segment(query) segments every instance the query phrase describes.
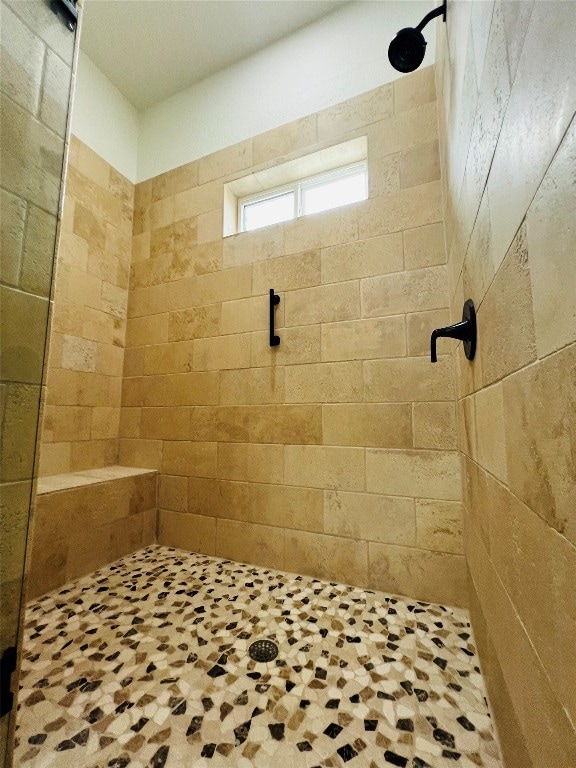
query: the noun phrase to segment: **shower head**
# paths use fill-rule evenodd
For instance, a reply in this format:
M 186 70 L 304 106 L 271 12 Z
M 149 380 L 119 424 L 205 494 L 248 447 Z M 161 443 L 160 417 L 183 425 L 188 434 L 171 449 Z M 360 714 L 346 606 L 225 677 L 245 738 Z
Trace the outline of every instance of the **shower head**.
M 416 28 L 409 27 L 401 29 L 392 40 L 389 46 L 388 53 L 389 61 L 395 69 L 403 73 L 411 72 L 417 69 L 423 61 L 427 43 L 421 31 L 430 20 L 442 14 L 444 22 L 446 18 L 446 0 L 441 6 L 428 13 Z
M 390 43 L 388 51 L 388 55 L 390 62 L 395 69 L 403 73 L 411 72 L 417 69 L 423 61 L 427 44 L 425 39 L 421 32 L 414 28 L 407 27 L 399 31 Z

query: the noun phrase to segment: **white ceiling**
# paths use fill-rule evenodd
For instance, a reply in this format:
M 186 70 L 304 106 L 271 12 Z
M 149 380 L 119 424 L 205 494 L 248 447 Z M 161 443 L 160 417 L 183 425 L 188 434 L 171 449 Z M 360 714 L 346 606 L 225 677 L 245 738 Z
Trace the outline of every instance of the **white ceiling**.
M 85 0 L 81 37 L 81 48 L 118 89 L 138 110 L 142 110 L 182 90 L 303 27 L 346 4 L 346 0 Z

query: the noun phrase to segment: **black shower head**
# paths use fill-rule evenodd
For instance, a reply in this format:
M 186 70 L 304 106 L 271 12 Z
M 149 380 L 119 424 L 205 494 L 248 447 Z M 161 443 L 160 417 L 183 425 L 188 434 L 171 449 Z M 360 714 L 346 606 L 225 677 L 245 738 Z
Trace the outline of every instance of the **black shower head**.
M 388 55 L 390 62 L 395 69 L 403 73 L 411 72 L 417 69 L 423 61 L 426 49 L 426 41 L 420 31 L 414 28 L 407 27 L 399 31 L 390 43 L 388 51 Z
M 421 31 L 430 20 L 441 14 L 446 21 L 446 0 L 442 5 L 427 14 L 416 28 L 409 27 L 401 29 L 390 43 L 388 51 L 389 61 L 395 69 L 403 73 L 411 72 L 417 69 L 423 61 L 427 43 Z

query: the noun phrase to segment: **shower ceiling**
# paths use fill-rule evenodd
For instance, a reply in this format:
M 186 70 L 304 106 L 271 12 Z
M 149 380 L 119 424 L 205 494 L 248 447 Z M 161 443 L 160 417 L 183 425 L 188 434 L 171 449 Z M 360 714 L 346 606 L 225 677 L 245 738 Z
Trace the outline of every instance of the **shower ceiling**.
M 139 110 L 143 110 L 280 40 L 327 15 L 347 6 L 361 6 L 373 0 L 222 0 L 86 0 L 81 37 L 81 48 L 116 87 Z M 382 29 L 383 47 L 396 34 L 398 17 L 417 20 L 434 7 L 434 0 L 382 0 L 386 6 L 386 21 Z
M 86 0 L 80 46 L 110 80 L 137 109 L 144 109 L 225 68 L 347 4 L 345 0 Z

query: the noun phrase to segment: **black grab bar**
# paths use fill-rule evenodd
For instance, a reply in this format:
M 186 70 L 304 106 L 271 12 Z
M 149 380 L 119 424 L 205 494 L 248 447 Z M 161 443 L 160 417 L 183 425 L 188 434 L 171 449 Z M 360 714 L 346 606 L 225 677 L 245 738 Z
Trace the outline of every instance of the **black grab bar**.
M 269 291 L 269 302 L 270 318 L 269 343 L 271 347 L 276 346 L 280 344 L 280 337 L 275 334 L 275 329 L 274 324 L 275 320 L 274 316 L 275 306 L 280 303 L 280 296 L 276 294 L 272 288 Z

